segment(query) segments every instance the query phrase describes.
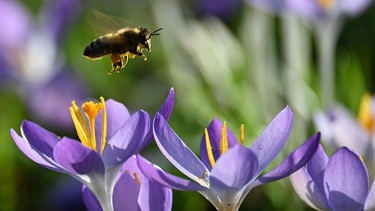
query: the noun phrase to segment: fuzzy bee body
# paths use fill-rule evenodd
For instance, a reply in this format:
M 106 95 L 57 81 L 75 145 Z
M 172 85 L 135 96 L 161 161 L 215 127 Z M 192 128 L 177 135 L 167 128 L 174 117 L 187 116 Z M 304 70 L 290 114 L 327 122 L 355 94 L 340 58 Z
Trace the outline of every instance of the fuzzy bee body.
M 127 63 L 129 58 L 133 58 L 137 56 L 142 56 L 146 60 L 148 59 L 143 52 L 144 48 L 151 52 L 151 37 L 154 35 L 160 35 L 156 32 L 161 30 L 161 28 L 150 33 L 148 29 L 140 27 L 134 28 L 127 27 L 121 29 L 116 32 L 107 34 L 100 37 L 91 42 L 85 49 L 83 55 L 90 60 L 101 59 L 102 57 L 111 54 L 112 68 L 109 72 L 109 74 L 113 73 L 114 71 L 119 72 Z

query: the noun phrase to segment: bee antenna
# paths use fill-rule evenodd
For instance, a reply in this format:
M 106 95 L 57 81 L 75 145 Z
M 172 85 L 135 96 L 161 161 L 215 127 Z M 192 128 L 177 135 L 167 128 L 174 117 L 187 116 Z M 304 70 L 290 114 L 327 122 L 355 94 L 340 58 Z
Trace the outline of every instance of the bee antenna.
M 164 28 L 160 28 L 156 30 L 151 33 L 150 36 L 151 38 L 151 36 L 160 35 L 160 33 L 155 33 L 157 32 L 163 29 Z

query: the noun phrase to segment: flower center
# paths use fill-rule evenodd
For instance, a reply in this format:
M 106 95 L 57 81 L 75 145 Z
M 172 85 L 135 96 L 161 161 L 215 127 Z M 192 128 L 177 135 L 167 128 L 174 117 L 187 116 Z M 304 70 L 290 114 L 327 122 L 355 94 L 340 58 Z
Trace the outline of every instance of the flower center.
M 365 93 L 363 97 L 361 102 L 360 107 L 358 114 L 358 120 L 362 127 L 371 134 L 374 134 L 375 130 L 375 122 L 374 115 L 372 107 L 372 97 L 369 93 Z
M 76 104 L 75 101 L 72 101 L 72 106 L 69 108 L 73 122 L 79 138 L 82 144 L 87 147 L 101 154 L 104 149 L 106 141 L 107 123 L 105 102 L 104 98 L 100 97 L 100 103 L 95 103 L 91 101 L 89 102 L 85 102 L 82 106 L 82 108 L 88 121 L 86 122 L 85 118 L 81 111 Z M 96 137 L 95 122 L 96 118 L 100 111 L 102 111 L 102 117 L 101 121 L 102 125 L 101 136 L 100 142 L 99 143 L 100 147 L 98 150 Z
M 334 3 L 334 0 L 318 0 L 318 4 L 325 10 L 330 10 L 332 7 Z
M 228 140 L 226 123 L 224 120 L 221 132 L 220 147 L 219 145 L 220 151 L 220 156 L 227 152 L 229 147 L 228 142 Z M 216 163 L 215 160 L 212 150 L 211 142 L 209 136 L 207 128 L 206 127 L 204 131 L 206 143 L 206 148 L 209 161 L 212 167 L 214 167 L 215 163 Z M 244 126 L 245 125 L 241 124 L 240 129 L 240 144 L 244 145 Z

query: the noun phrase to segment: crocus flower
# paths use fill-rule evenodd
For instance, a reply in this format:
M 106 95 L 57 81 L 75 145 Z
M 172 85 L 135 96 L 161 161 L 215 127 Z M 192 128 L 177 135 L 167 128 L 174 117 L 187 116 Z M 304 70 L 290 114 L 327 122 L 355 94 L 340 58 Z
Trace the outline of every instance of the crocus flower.
M 374 141 L 375 137 L 375 98 L 369 94 L 365 94 L 362 100 L 357 118 L 346 108 L 338 104 L 331 105 L 326 111 L 319 111 L 314 114 L 314 122 L 316 127 L 322 134 L 323 140 L 332 147 L 337 148 L 344 146 L 354 150 L 363 156 L 364 160 L 368 167 L 371 177 L 375 177 L 375 145 Z
M 215 16 L 222 19 L 226 20 L 230 18 L 237 12 L 238 12 L 240 7 L 242 3 L 242 1 L 236 0 L 221 0 L 217 1 L 211 0 L 206 0 L 197 2 L 199 4 L 198 7 L 198 12 L 203 16 Z
M 312 27 L 316 33 L 318 54 L 318 68 L 320 72 L 321 94 L 323 105 L 326 106 L 334 101 L 334 87 L 335 77 L 334 73 L 335 59 L 335 49 L 338 37 L 342 24 L 346 17 L 358 15 L 372 3 L 372 0 L 360 0 L 356 1 L 344 0 L 247 0 L 250 4 L 281 15 L 295 15 L 307 21 Z
M 79 102 L 83 102 L 85 94 L 85 86 L 77 80 L 77 76 L 72 74 L 72 68 L 64 61 L 62 53 L 62 42 L 70 27 L 71 23 L 77 19 L 82 9 L 83 0 L 56 0 L 46 1 L 35 19 L 25 7 L 16 0 L 0 0 L 0 89 L 11 90 L 15 89 L 28 107 L 30 114 L 33 118 L 41 120 L 51 125 L 66 129 L 72 129 L 68 111 L 65 108 L 69 106 L 71 99 L 75 99 Z M 36 100 L 42 94 L 43 100 L 46 104 L 53 105 L 54 111 L 59 110 L 61 114 L 56 115 L 56 112 L 50 113 L 39 105 L 40 100 Z M 36 101 L 38 102 L 38 106 L 34 106 Z
M 113 201 L 115 211 L 119 210 L 137 211 L 135 210 L 150 211 L 164 211 L 171 210 L 172 204 L 172 191 L 170 188 L 164 187 L 157 183 L 151 181 L 146 178 L 140 170 L 137 164 L 136 157 L 141 155 L 134 155 L 128 159 L 121 169 L 116 183 L 114 188 Z M 101 210 L 100 205 L 92 193 L 84 185 L 83 190 L 83 196 L 86 206 L 90 211 Z
M 35 162 L 49 169 L 59 172 L 69 174 L 87 186 L 90 190 L 97 198 L 104 210 L 112 210 L 112 195 L 117 175 L 121 167 L 129 157 L 136 153 L 143 147 L 145 142 L 149 143 L 150 119 L 149 115 L 145 111 L 140 110 L 131 115 L 125 106 L 120 103 L 113 100 L 106 101 L 101 97 L 99 103 L 87 102 L 82 105 L 84 115 L 73 100 L 70 110 L 71 114 L 80 142 L 76 140 L 66 137 L 60 137 L 44 129 L 35 123 L 25 120 L 21 123 L 21 137 L 11 128 L 11 135 L 15 142 L 22 152 Z M 174 93 L 172 88 L 169 95 L 159 110 L 163 113 L 166 118 L 170 116 L 171 110 L 173 107 Z
M 278 0 L 246 0 L 251 4 L 266 10 L 277 13 L 294 13 L 307 19 L 316 19 L 333 18 L 337 18 L 344 15 L 351 16 L 358 14 L 368 7 L 372 0 L 360 0 L 356 1 L 340 0 L 285 0 L 282 1 Z
M 286 142 L 292 126 L 292 114 L 289 107 L 285 107 L 269 124 L 250 148 L 243 146 L 244 138 L 244 130 L 242 126 L 240 132 L 240 144 L 226 125 L 215 118 L 205 131 L 202 139 L 200 151 L 201 160 L 190 150 L 169 126 L 165 119 L 159 113 L 154 117 L 153 128 L 155 140 L 161 151 L 172 164 L 193 181 L 178 177 L 165 172 L 160 169 L 155 167 L 144 159 L 138 157 L 138 164 L 143 173 L 150 179 L 167 187 L 179 190 L 194 190 L 199 192 L 219 210 L 238 210 L 245 196 L 256 186 L 280 179 L 289 175 L 304 165 L 311 157 L 314 153 L 319 143 L 320 135 L 318 134 L 313 137 L 290 154 L 287 159 L 274 169 L 261 177 L 259 176 L 281 150 Z
M 329 159 L 324 150 L 320 144 L 315 154 L 305 166 L 291 175 L 290 179 L 295 190 L 302 200 L 311 207 L 318 210 L 338 210 L 336 211 L 347 210 L 353 211 L 360 210 L 375 210 L 375 183 L 373 183 L 371 189 L 369 189 L 369 178 L 366 166 L 363 162 L 361 157 L 352 151 L 345 147 L 338 149 Z

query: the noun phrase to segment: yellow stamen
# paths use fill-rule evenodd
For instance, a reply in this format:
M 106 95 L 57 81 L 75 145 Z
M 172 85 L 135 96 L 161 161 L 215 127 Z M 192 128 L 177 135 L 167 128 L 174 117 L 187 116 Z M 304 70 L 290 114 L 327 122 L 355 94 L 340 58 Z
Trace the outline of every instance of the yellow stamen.
M 318 0 L 319 5 L 321 5 L 323 9 L 324 8 L 326 10 L 330 10 L 332 7 L 335 1 L 333 0 Z
M 141 185 L 141 183 L 137 174 L 135 173 L 133 173 L 134 178 L 135 182 L 139 185 Z
M 372 109 L 372 98 L 370 94 L 366 92 L 362 99 L 359 110 L 358 119 L 359 122 L 368 132 L 373 133 L 375 128 L 374 129 L 375 124 Z
M 107 129 L 107 123 L 106 108 L 105 101 L 103 97 L 100 97 L 101 104 L 103 105 L 102 114 L 102 124 L 101 145 L 100 154 L 102 154 L 103 153 L 106 142 L 106 137 L 107 133 L 106 135 Z
M 93 146 L 91 146 L 91 142 L 89 141 L 90 137 L 90 133 L 89 132 L 88 127 L 84 118 L 80 110 L 77 106 L 75 102 L 76 101 L 72 101 L 72 106 L 69 108 L 73 122 L 77 132 L 78 136 L 81 141 L 82 144 L 92 149 L 93 149 Z
M 100 154 L 103 152 L 106 140 L 107 123 L 106 116 L 106 111 L 105 102 L 103 97 L 100 97 L 101 102 L 97 103 L 91 102 L 85 102 L 82 106 L 84 112 L 88 120 L 88 126 L 83 115 L 81 111 L 77 106 L 73 100 L 72 105 L 69 109 L 79 138 L 84 146 L 88 147 L 92 149 L 98 153 L 98 150 L 96 144 L 95 121 L 98 114 L 102 109 L 102 128 L 101 141 Z
M 212 146 L 211 145 L 209 136 L 207 128 L 206 127 L 204 131 L 205 135 L 206 145 L 207 155 L 210 163 L 213 168 L 215 164 L 215 161 L 212 150 Z
M 244 145 L 245 134 L 244 133 L 244 124 L 241 124 L 240 129 L 240 144 L 243 145 Z
M 228 141 L 227 134 L 226 123 L 224 120 L 223 124 L 221 136 L 220 143 L 220 154 L 223 155 L 226 151 L 227 153 L 228 147 Z

